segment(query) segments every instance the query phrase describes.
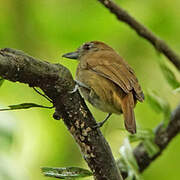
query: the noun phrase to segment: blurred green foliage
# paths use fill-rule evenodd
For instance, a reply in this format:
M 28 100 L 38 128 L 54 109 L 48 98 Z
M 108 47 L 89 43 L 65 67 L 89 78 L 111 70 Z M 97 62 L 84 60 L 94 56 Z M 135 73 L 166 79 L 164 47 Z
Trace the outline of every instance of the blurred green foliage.
M 0 77 L 0 88 L 4 82 L 4 79 Z
M 174 89 L 176 89 L 180 87 L 180 83 L 177 79 L 174 73 L 166 64 L 166 63 L 160 61 L 160 67 L 164 76 L 166 79 L 166 80 L 170 86 Z
M 98 40 L 103 41 L 116 49 L 127 61 L 135 71 L 144 91 L 148 89 L 154 90 L 169 102 L 172 110 L 179 102 L 180 94 L 173 95 L 171 88 L 164 77 L 158 64 L 160 58 L 166 61 L 163 56 L 157 56 L 155 50 L 148 42 L 137 36 L 137 34 L 125 24 L 120 22 L 106 9 L 96 0 L 86 1 L 79 0 L 0 0 L 0 48 L 9 47 L 22 50 L 31 55 L 53 63 L 61 63 L 70 69 L 74 76 L 77 62 L 61 58 L 61 54 L 74 50 L 84 42 L 92 40 Z M 12 139 L 9 146 L 1 145 L 0 155 L 1 163 L 0 169 L 7 169 L 6 173 L 10 177 L 4 178 L 0 170 L 0 179 L 24 179 L 42 180 L 49 179 L 41 174 L 40 167 L 45 166 L 56 167 L 77 166 L 87 168 L 78 148 L 62 121 L 56 121 L 52 119 L 53 110 L 45 109 L 35 109 L 5 112 L 0 112 L 0 122 L 15 122 L 13 127 L 16 127 L 11 135 Z M 169 1 L 171 0 L 149 0 L 145 1 L 139 0 L 115 0 L 141 22 L 163 39 L 177 52 L 180 48 L 180 35 L 179 37 L 180 25 L 179 21 L 180 17 L 179 9 L 180 5 L 180 0 Z M 178 152 L 180 151 L 179 137 L 177 136 L 167 148 L 165 152 L 141 175 L 146 180 L 158 179 L 169 180 L 176 180 L 180 177 L 178 160 L 180 156 Z M 0 105 L 2 109 L 10 104 L 19 104 L 25 102 L 32 102 L 48 106 L 49 103 L 26 85 L 22 84 L 5 81 L 0 89 Z M 113 115 L 105 128 L 102 128 L 106 137 L 112 148 L 115 157 L 119 157 L 118 149 L 123 143 L 124 136 L 127 136 L 127 131 L 122 131 L 123 125 L 122 116 Z M 137 123 L 139 128 L 153 129 L 162 119 L 162 114 L 154 112 L 146 101 L 137 105 L 135 110 Z M 104 118 L 105 114 L 89 106 L 96 119 L 100 121 Z M 175 75 L 178 81 L 179 74 L 174 68 Z M 8 148 L 8 151 L 3 150 L 3 146 Z
M 128 175 L 127 180 L 133 180 L 135 178 L 137 180 L 142 180 L 142 179 L 138 171 L 138 165 L 135 158 L 133 154 L 133 150 L 131 146 L 128 138 L 125 138 L 124 141 L 123 147 L 122 145 L 119 151 L 122 157 L 127 169 Z

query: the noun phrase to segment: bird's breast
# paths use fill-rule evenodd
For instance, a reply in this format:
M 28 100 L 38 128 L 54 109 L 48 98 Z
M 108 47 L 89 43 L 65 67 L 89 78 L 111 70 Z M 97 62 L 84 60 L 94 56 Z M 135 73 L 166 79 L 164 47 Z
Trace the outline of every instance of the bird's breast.
M 115 113 L 119 114 L 122 112 L 121 109 L 121 98 L 122 98 L 124 94 L 122 90 L 112 82 L 109 80 L 105 78 L 90 70 L 88 70 L 78 69 L 76 75 L 76 80 L 80 81 L 81 83 L 90 88 L 80 87 L 79 88 L 81 94 L 84 98 L 86 100 L 94 106 L 102 111 L 110 113 Z

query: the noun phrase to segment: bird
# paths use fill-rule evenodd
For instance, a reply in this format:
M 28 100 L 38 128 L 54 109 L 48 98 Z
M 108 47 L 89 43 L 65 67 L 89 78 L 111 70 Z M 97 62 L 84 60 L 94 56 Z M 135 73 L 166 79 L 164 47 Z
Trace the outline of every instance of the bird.
M 91 41 L 82 44 L 76 51 L 64 54 L 62 57 L 71 59 L 75 59 L 79 61 L 79 63 L 77 67 L 75 80 L 77 85 L 72 92 L 75 92 L 78 88 L 82 97 L 95 107 L 100 110 L 108 113 L 107 117 L 101 123 L 97 123 L 97 127 L 101 127 L 109 118 L 113 113 L 118 114 L 123 114 L 124 118 L 124 123 L 126 130 L 132 134 L 136 134 L 136 123 L 135 119 L 134 108 L 137 102 L 143 102 L 144 98 L 144 94 L 132 68 L 128 64 L 115 50 L 108 45 L 103 42 L 99 41 Z

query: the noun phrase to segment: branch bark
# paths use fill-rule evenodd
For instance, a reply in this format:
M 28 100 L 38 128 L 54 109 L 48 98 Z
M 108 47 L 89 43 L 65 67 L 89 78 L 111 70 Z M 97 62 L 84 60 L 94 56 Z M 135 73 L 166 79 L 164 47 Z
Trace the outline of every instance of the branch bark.
M 149 157 L 147 152 L 143 144 L 144 143 L 141 143 L 135 148 L 133 152 L 139 167 L 139 171 L 142 172 L 158 157 L 161 155 L 161 154 L 165 149 L 169 143 L 174 137 L 180 133 L 180 105 L 178 105 L 176 109 L 172 112 L 170 120 L 168 125 L 165 129 L 163 126 L 163 124 L 158 125 L 156 129 L 155 130 L 155 136 L 154 143 L 159 147 L 160 151 L 152 157 Z M 117 161 L 118 167 L 120 168 L 123 178 L 126 178 L 127 176 L 127 172 L 123 170 L 123 163 L 122 159 L 121 159 Z
M 31 87 L 37 87 L 41 88 L 44 92 L 52 100 L 56 111 L 54 115 L 55 118 L 62 117 L 63 120 L 69 131 L 73 136 L 80 148 L 83 156 L 93 173 L 96 180 L 122 180 L 120 172 L 114 159 L 110 148 L 108 144 L 99 129 L 94 129 L 92 128 L 96 123 L 92 115 L 88 109 L 84 101 L 78 92 L 71 94 L 67 92 L 74 88 L 74 82 L 70 72 L 66 68 L 59 64 L 51 64 L 47 62 L 38 60 L 25 54 L 21 51 L 20 51 L 7 48 L 0 50 L 0 76 L 6 79 L 14 82 L 18 81 L 19 82 L 28 84 Z
M 137 32 L 137 34 L 144 38 L 152 44 L 155 48 L 157 50 L 161 53 L 162 53 L 175 65 L 178 70 L 180 70 L 180 56 L 175 52 L 161 39 L 154 34 L 148 29 L 143 25 L 135 19 L 123 9 L 113 2 L 114 1 L 108 0 L 97 0 L 101 3 L 107 8 L 121 21 L 127 24 L 133 29 Z

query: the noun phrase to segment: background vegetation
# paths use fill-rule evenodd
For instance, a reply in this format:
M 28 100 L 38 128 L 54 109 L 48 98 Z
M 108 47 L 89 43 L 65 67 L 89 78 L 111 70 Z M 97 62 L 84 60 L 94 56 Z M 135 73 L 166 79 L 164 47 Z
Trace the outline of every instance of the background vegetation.
M 159 67 L 158 62 L 159 59 L 164 60 L 164 57 L 160 56 L 149 43 L 139 37 L 128 27 L 122 23 L 119 23 L 114 16 L 97 1 L 71 0 L 0 0 L 0 48 L 9 47 L 23 50 L 31 55 L 48 61 L 54 63 L 60 63 L 69 68 L 74 75 L 76 70 L 77 62 L 61 58 L 62 53 L 70 52 L 86 41 L 97 40 L 103 41 L 116 49 L 128 62 L 133 68 L 145 92 L 149 89 L 154 90 L 163 98 L 169 101 L 173 110 L 179 102 L 179 95 L 173 93 L 171 88 L 167 83 Z M 11 179 L 27 179 L 39 180 L 48 179 L 40 174 L 40 167 L 45 166 L 54 166 L 58 167 L 67 166 L 77 166 L 86 167 L 78 148 L 70 135 L 66 129 L 62 121 L 56 121 L 52 119 L 53 110 L 38 109 L 34 108 L 29 110 L 5 112 L 0 112 L 0 179 L 6 180 Z M 172 1 L 168 0 L 149 0 L 145 1 L 139 0 L 130 0 L 126 1 L 115 0 L 123 7 L 144 24 L 168 43 L 177 53 L 180 48 L 179 42 L 180 38 L 179 34 L 180 28 L 180 12 L 179 14 L 180 1 L 176 0 Z M 178 163 L 180 149 L 179 136 L 177 136 L 167 148 L 163 154 L 142 174 L 145 180 L 159 179 L 170 180 L 177 180 L 180 176 Z M 33 102 L 45 105 L 49 105 L 47 101 L 25 85 L 6 81 L 2 86 L 0 90 L 0 106 L 4 108 L 8 105 L 26 102 Z M 113 115 L 107 125 L 103 128 L 103 132 L 111 146 L 115 157 L 119 157 L 119 148 L 122 144 L 123 140 L 127 133 L 124 129 L 121 116 Z M 135 111 L 139 128 L 153 128 L 161 121 L 163 116 L 153 111 L 146 101 L 142 104 L 138 104 Z M 101 120 L 107 115 L 95 109 L 91 106 L 89 106 L 97 120 Z M 177 72 L 171 63 L 166 63 L 174 72 L 178 76 Z

